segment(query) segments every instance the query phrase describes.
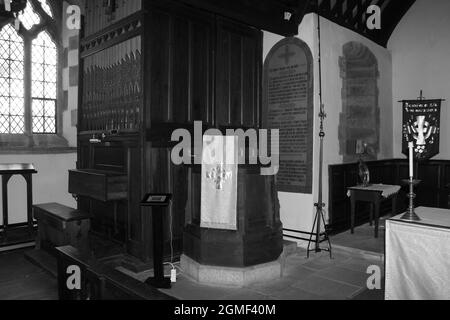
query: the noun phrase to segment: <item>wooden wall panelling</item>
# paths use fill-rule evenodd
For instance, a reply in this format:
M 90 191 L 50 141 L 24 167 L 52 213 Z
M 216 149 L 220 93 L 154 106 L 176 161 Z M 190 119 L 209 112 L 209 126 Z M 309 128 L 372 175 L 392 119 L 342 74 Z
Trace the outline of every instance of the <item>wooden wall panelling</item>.
M 213 90 L 214 80 L 214 71 L 213 42 L 214 44 L 213 36 L 214 28 L 210 17 L 209 16 L 202 19 L 190 20 L 189 31 L 190 73 L 190 78 L 189 121 L 203 121 L 204 124 L 212 125 L 214 121 L 214 94 Z
M 444 167 L 443 174 L 443 184 L 445 187 L 443 191 L 444 193 L 442 203 L 444 207 L 446 203 L 448 208 L 450 209 L 450 164 L 446 164 Z
M 357 184 L 357 163 L 348 163 L 350 164 L 333 165 L 329 166 L 329 187 L 330 185 L 329 197 L 330 209 L 329 207 L 330 225 L 333 233 L 341 232 L 349 228 L 350 218 L 350 209 L 349 200 L 345 195 L 348 187 L 353 186 Z M 416 188 L 417 197 L 415 202 L 416 206 L 438 207 L 443 208 L 448 207 L 448 197 L 449 189 L 445 187 L 450 181 L 450 161 L 431 160 L 421 163 L 418 167 L 418 176 L 422 181 L 420 185 Z M 407 178 L 409 172 L 407 160 L 393 159 L 367 162 L 371 175 L 371 181 L 374 183 L 392 184 L 401 185 L 401 189 L 397 200 L 397 214 L 405 211 L 407 207 L 407 186 L 403 185 L 402 180 Z M 368 207 L 362 204 L 358 206 L 357 223 L 363 223 L 368 222 Z M 390 213 L 391 207 L 391 203 L 387 200 L 380 209 L 382 215 Z
M 183 237 L 184 227 L 186 223 L 186 217 L 191 213 L 187 212 L 188 196 L 189 168 L 186 166 L 175 166 L 170 161 L 170 172 L 169 176 L 171 180 L 171 184 L 170 188 L 174 195 L 170 209 L 170 215 L 166 221 L 167 230 L 166 252 L 170 254 L 170 240 L 173 239 L 173 244 L 174 254 L 181 254 L 183 250 Z
M 442 184 L 442 176 L 441 172 L 442 168 L 441 164 L 437 163 L 429 162 L 427 163 L 419 164 L 418 169 L 418 179 L 423 181 L 416 187 L 417 200 L 421 205 L 429 207 L 435 207 L 441 205 L 441 194 L 440 189 L 446 186 Z
M 213 26 L 208 16 L 204 17 L 197 17 L 192 14 L 176 12 L 171 14 L 169 34 L 170 44 L 170 53 L 171 67 L 169 71 L 170 87 L 171 88 L 169 106 L 170 106 L 169 121 L 177 123 L 186 123 L 198 120 L 206 124 L 211 123 L 212 97 L 212 36 Z
M 143 229 L 143 217 L 141 211 L 140 202 L 143 196 L 141 179 L 143 178 L 141 169 L 142 157 L 141 144 L 138 143 L 127 148 L 128 193 L 127 228 L 127 248 L 129 253 L 133 255 L 141 258 L 144 260 L 146 256 L 145 251 L 145 247 L 143 243 L 145 240 L 144 235 L 145 229 Z
M 151 192 L 158 193 L 172 193 L 177 196 L 174 197 L 167 213 L 164 217 L 164 252 L 167 257 L 171 254 L 170 241 L 173 240 L 173 255 L 179 255 L 182 251 L 182 244 L 183 230 L 185 223 L 185 213 L 188 194 L 187 190 L 188 172 L 188 168 L 183 166 L 176 166 L 172 164 L 170 156 L 171 150 L 168 148 L 151 148 L 151 155 L 152 170 L 150 174 L 153 182 Z
M 213 52 L 212 48 L 214 27 L 211 17 L 207 14 L 200 14 L 189 9 L 185 10 L 175 6 L 164 4 L 149 8 L 145 28 L 153 31 L 148 36 L 145 45 L 146 54 L 148 61 L 144 67 L 146 71 L 145 86 L 149 91 L 145 93 L 146 117 L 147 129 L 158 128 L 158 136 L 163 138 L 158 145 L 151 143 L 147 144 L 146 176 L 151 182 L 146 185 L 147 192 L 168 192 L 176 194 L 169 210 L 169 215 L 165 217 L 165 254 L 170 254 L 170 245 L 169 240 L 173 238 L 175 255 L 180 254 L 182 250 L 182 242 L 183 230 L 185 223 L 188 194 L 189 168 L 173 165 L 170 158 L 171 150 L 170 137 L 172 130 L 190 124 L 196 120 L 202 120 L 205 126 L 212 123 L 213 96 Z
M 348 203 L 346 200 L 347 195 L 346 188 L 346 178 L 345 171 L 343 167 L 329 167 L 329 192 L 330 196 L 329 207 L 329 211 L 330 225 L 335 226 L 345 223 L 339 214 L 332 214 L 330 213 L 343 212 L 348 212 Z
M 189 20 L 183 17 L 173 16 L 170 21 L 170 30 L 171 34 L 169 39 L 171 44 L 169 54 L 169 60 L 171 60 L 171 67 L 169 71 L 170 92 L 169 93 L 170 100 L 169 105 L 169 113 L 170 121 L 178 123 L 187 123 L 190 119 L 190 107 L 189 103 L 190 93 L 189 87 L 190 81 L 191 54 L 190 47 L 190 25 Z
M 247 26 L 242 26 L 222 18 L 218 18 L 216 37 L 216 64 L 217 68 L 216 73 L 216 123 L 220 126 L 255 127 L 260 126 L 260 77 L 262 65 L 262 51 L 261 47 L 262 37 L 260 31 Z
M 151 111 L 149 126 L 153 123 L 169 122 L 182 124 L 200 120 L 207 124 L 212 124 L 213 100 L 213 32 L 214 28 L 212 17 L 207 14 L 196 13 L 187 8 L 182 10 L 176 7 L 168 6 L 161 8 L 157 6 L 149 9 L 148 27 L 155 31 L 149 34 L 148 44 L 150 80 L 149 107 Z
M 149 80 L 149 104 L 146 106 L 151 118 L 149 128 L 155 123 L 167 123 L 172 121 L 173 92 L 174 92 L 171 81 L 173 80 L 173 49 L 170 45 L 173 43 L 172 34 L 172 18 L 169 13 L 163 11 L 158 9 L 152 9 L 149 13 L 148 23 L 151 31 L 148 41 L 146 45 L 148 49 L 147 53 L 149 61 L 150 73 L 148 74 Z M 150 166 L 146 178 L 151 180 L 151 186 L 148 192 L 154 192 L 171 193 L 170 168 L 170 149 L 163 147 L 158 147 L 150 146 Z M 172 206 L 169 209 L 169 216 L 164 216 L 165 239 L 169 239 L 168 235 L 170 226 L 170 219 L 173 215 Z M 150 257 L 152 248 L 150 245 L 148 254 Z M 151 207 L 146 213 L 151 215 Z M 180 91 L 176 90 L 176 94 L 180 95 Z M 167 135 L 165 138 L 170 139 Z
M 150 79 L 148 90 L 150 91 L 149 96 L 150 102 L 147 106 L 149 109 L 152 123 L 159 122 L 169 122 L 169 89 L 170 67 L 171 63 L 170 54 L 170 15 L 164 12 L 156 9 L 150 12 L 148 17 L 149 21 L 149 27 L 152 32 L 148 34 L 148 39 L 147 44 L 148 48 L 147 52 L 150 66 L 150 72 L 148 75 Z

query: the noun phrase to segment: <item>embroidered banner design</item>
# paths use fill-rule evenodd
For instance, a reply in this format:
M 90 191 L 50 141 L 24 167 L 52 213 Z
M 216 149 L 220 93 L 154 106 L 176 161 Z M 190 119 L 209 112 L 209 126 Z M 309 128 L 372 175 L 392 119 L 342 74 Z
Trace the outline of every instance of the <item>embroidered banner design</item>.
M 408 142 L 414 142 L 414 155 L 417 160 L 427 160 L 435 156 L 439 153 L 440 132 L 440 120 L 441 100 L 412 100 L 403 102 L 403 128 L 402 151 L 403 154 L 408 155 Z

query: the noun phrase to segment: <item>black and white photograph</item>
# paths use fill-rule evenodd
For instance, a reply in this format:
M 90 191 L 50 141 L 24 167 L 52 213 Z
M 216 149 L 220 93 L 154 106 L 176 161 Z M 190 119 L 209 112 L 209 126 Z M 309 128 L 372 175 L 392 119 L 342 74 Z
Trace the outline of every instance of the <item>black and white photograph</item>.
M 450 300 L 450 0 L 0 0 L 0 301 L 30 301 L 147 300 L 170 319 L 238 319 L 242 317 L 288 319 L 286 307 L 297 301 L 349 301 Z

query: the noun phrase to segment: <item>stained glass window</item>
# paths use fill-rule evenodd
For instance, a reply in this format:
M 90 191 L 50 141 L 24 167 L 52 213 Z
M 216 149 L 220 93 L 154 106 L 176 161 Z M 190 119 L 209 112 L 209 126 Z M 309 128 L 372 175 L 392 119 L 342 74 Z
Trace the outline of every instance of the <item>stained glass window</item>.
M 43 32 L 33 41 L 32 48 L 32 107 L 33 129 L 33 133 L 56 133 L 56 109 L 57 87 L 57 50 L 56 46 L 50 37 L 47 32 Z
M 16 31 L 13 24 L 9 24 L 0 29 L 0 134 L 22 134 L 30 131 L 36 134 L 56 134 L 57 71 L 58 50 L 42 23 L 42 19 L 33 9 L 30 2 L 26 8 L 19 18 L 25 30 Z M 31 60 L 31 71 L 31 75 L 25 76 L 25 51 L 29 52 L 30 47 L 24 46 L 24 39 L 32 39 L 31 46 Z M 39 0 L 43 10 L 52 18 L 53 14 L 46 0 Z M 31 93 L 24 90 L 25 84 L 25 79 L 31 79 Z M 31 115 L 31 121 L 27 122 L 25 117 Z M 26 127 L 26 123 L 31 123 L 31 128 Z M 32 26 L 40 24 L 37 29 Z M 31 111 L 26 114 L 25 109 Z
M 24 113 L 24 48 L 23 39 L 19 36 L 11 25 L 6 25 L 0 32 L 0 133 L 7 134 L 20 134 L 25 132 L 24 124 L 25 122 Z

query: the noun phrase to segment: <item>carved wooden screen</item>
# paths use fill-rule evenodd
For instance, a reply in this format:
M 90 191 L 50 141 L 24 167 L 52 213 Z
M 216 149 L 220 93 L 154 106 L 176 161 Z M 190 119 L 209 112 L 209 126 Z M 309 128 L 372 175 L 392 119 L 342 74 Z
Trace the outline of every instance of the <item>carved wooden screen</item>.
M 122 131 L 139 129 L 139 115 L 141 107 L 142 88 L 141 87 L 141 37 L 138 36 L 90 56 L 84 60 L 83 82 L 83 111 L 81 115 L 81 131 L 106 131 L 117 130 Z

